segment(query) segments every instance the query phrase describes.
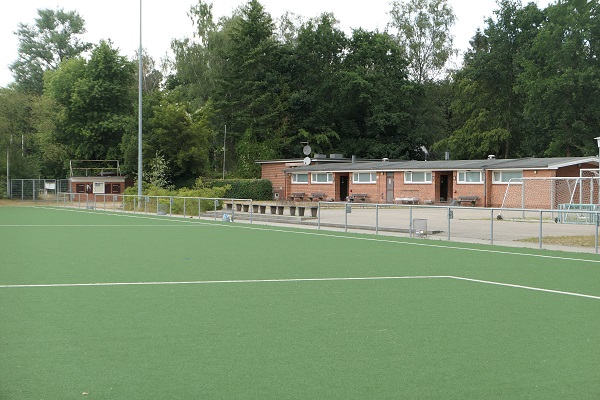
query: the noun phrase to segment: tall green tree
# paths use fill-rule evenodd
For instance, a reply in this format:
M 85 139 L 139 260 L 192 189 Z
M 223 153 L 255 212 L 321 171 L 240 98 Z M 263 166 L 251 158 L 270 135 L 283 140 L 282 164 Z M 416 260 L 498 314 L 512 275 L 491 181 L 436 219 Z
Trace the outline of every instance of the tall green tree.
M 336 122 L 343 142 L 342 147 L 344 153 L 370 158 L 379 158 L 384 157 L 403 158 L 409 156 L 411 149 L 421 143 L 415 142 L 414 131 L 414 119 L 410 112 L 414 102 L 413 86 L 408 80 L 405 53 L 392 36 L 386 33 L 372 32 L 359 29 L 354 31 L 349 41 L 343 64 L 343 70 L 338 73 L 339 85 L 333 101 L 337 105 Z
M 435 80 L 442 75 L 444 66 L 448 60 L 455 52 L 453 45 L 453 38 L 450 31 L 456 20 L 453 10 L 446 0 L 405 0 L 405 1 L 392 1 L 392 9 L 390 13 L 392 19 L 389 25 L 397 30 L 397 39 L 405 49 L 409 62 L 409 72 L 411 79 L 419 83 Z
M 286 121 L 282 117 L 285 113 L 287 88 L 282 79 L 281 68 L 281 49 L 274 35 L 275 27 L 271 17 L 257 0 L 251 0 L 241 8 L 240 14 L 228 35 L 228 45 L 219 49 L 219 57 L 227 61 L 219 74 L 215 94 L 215 107 L 222 119 L 222 125 L 228 125 L 229 138 L 235 141 L 237 167 L 242 175 L 257 174 L 258 168 L 254 161 L 258 159 L 270 158 L 279 153 L 281 146 L 281 138 L 286 129 Z M 262 144 L 255 147 L 255 143 Z
M 531 147 L 525 144 L 532 131 L 524 111 L 525 96 L 517 90 L 520 77 L 523 72 L 523 63 L 526 49 L 530 48 L 545 17 L 543 12 L 533 2 L 523 7 L 520 0 L 500 0 L 492 18 L 488 18 L 483 32 L 477 31 L 471 41 L 471 47 L 464 57 L 463 68 L 454 75 L 455 96 L 452 105 L 456 128 L 450 137 L 436 145 L 437 150 L 449 150 L 455 158 L 480 158 L 492 154 L 506 158 L 514 156 L 533 156 Z
M 542 144 L 543 154 L 547 156 L 572 156 L 596 154 L 597 150 L 594 137 L 598 136 L 598 127 L 600 123 L 600 49 L 600 5 L 598 0 L 563 0 L 547 7 L 546 12 L 547 16 L 524 61 L 524 71 L 519 80 L 519 90 L 526 98 L 525 110 L 540 135 L 536 137 L 536 142 Z
M 339 85 L 338 74 L 342 69 L 344 57 L 348 44 L 348 39 L 345 34 L 339 27 L 334 15 L 330 13 L 324 13 L 303 23 L 298 27 L 295 39 L 289 38 L 286 43 L 288 57 L 285 59 L 289 76 L 290 93 L 288 97 L 289 128 L 282 155 L 288 157 L 300 156 L 301 142 L 309 142 L 316 152 L 331 152 L 338 145 L 340 136 L 336 115 L 340 108 L 334 97 Z
M 62 65 L 60 69 L 47 75 L 46 94 L 60 105 L 61 109 L 53 139 L 67 147 L 69 156 L 78 159 L 122 159 L 120 145 L 124 134 L 135 129 L 135 122 L 133 105 L 136 91 L 133 78 L 135 68 L 134 64 L 118 54 L 118 50 L 112 48 L 110 43 L 102 41 L 92 52 L 89 63 L 80 58 L 72 59 Z
M 147 126 L 147 133 L 144 145 L 144 153 L 152 158 L 159 154 L 170 168 L 169 175 L 174 183 L 185 181 L 193 182 L 196 178 L 206 175 L 209 171 L 209 146 L 213 132 L 208 121 L 211 111 L 209 106 L 191 113 L 184 104 L 172 101 L 169 94 L 163 94 L 160 100 L 153 108 Z
M 86 32 L 84 20 L 78 13 L 71 11 L 44 9 L 40 9 L 33 25 L 20 23 L 15 33 L 19 39 L 18 58 L 9 67 L 13 74 L 15 81 L 16 88 L 22 91 L 34 93 L 41 95 L 43 88 L 43 73 L 48 70 L 56 70 L 63 61 L 76 57 L 91 48 L 92 44 L 81 41 L 80 36 Z
M 40 152 L 40 143 L 39 134 L 40 130 L 49 118 L 41 112 L 42 102 L 39 96 L 21 92 L 7 88 L 0 88 L 0 155 L 0 174 L 6 183 L 7 162 L 8 163 L 10 178 L 31 178 L 38 177 L 42 171 Z

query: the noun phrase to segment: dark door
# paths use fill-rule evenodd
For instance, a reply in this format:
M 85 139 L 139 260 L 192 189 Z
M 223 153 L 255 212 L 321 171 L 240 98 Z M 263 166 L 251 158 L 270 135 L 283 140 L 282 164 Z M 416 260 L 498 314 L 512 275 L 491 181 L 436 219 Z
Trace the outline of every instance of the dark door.
M 349 192 L 348 191 L 348 180 L 349 176 L 347 175 L 340 175 L 339 178 L 339 189 L 340 201 L 345 201 L 348 196 Z
M 449 175 L 440 175 L 440 199 L 439 199 L 441 202 L 446 201 L 448 201 L 449 178 Z
M 386 177 L 386 202 L 389 203 L 393 203 L 394 201 L 394 173 L 392 172 L 387 172 Z

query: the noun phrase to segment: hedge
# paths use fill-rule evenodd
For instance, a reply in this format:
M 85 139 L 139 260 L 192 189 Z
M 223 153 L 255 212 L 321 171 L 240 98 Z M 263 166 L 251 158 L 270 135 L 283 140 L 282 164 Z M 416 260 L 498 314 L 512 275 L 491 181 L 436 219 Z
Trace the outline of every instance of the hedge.
M 204 183 L 206 186 L 215 188 L 229 185 L 230 187 L 225 193 L 224 197 L 228 198 L 249 199 L 257 201 L 272 200 L 272 183 L 270 180 L 262 179 L 226 179 L 222 180 L 215 180 Z

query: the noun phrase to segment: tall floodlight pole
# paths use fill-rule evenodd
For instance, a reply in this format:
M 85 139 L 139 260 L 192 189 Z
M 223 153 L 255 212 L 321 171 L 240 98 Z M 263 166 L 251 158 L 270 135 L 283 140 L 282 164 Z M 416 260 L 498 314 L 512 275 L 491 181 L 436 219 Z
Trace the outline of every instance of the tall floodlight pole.
M 225 171 L 226 153 L 226 140 L 227 128 L 225 124 L 224 129 L 224 136 L 223 155 L 223 170 L 222 179 L 226 178 L 225 177 Z
M 596 137 L 595 140 L 597 141 L 598 151 L 598 163 L 599 161 L 598 169 L 598 173 L 600 176 L 600 136 L 598 137 Z M 599 184 L 598 191 L 598 202 L 600 205 L 600 186 Z
M 6 171 L 7 177 L 7 194 L 8 198 L 12 198 L 11 193 L 10 174 L 10 143 L 7 147 L 6 159 L 7 161 Z
M 140 19 L 139 23 L 140 27 L 139 40 L 138 67 L 139 71 L 138 76 L 138 196 L 141 197 L 142 195 L 142 127 L 142 71 L 143 64 L 142 59 L 142 0 L 140 0 Z

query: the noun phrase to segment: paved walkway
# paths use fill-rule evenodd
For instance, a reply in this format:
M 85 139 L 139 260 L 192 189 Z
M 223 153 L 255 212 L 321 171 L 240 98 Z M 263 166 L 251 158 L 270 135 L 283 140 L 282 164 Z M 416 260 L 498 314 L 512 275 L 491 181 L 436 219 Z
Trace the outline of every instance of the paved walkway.
M 426 224 L 427 238 L 437 240 L 490 244 L 517 247 L 540 248 L 539 238 L 554 236 L 596 236 L 596 226 L 592 224 L 558 223 L 554 220 L 559 217 L 558 212 L 522 211 L 510 211 L 502 210 L 500 220 L 498 216 L 501 210 L 469 207 L 380 207 L 376 208 L 372 205 L 364 205 L 352 204 L 348 214 L 344 207 L 337 205 L 321 207 L 319 218 L 302 218 L 288 215 L 276 216 L 253 214 L 253 223 L 273 225 L 273 224 L 320 229 L 410 237 L 411 222 Z M 550 250 L 559 250 L 595 253 L 595 247 L 579 247 L 544 244 L 542 240 L 542 248 Z M 249 219 L 248 213 L 236 213 L 237 220 L 241 222 Z

